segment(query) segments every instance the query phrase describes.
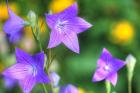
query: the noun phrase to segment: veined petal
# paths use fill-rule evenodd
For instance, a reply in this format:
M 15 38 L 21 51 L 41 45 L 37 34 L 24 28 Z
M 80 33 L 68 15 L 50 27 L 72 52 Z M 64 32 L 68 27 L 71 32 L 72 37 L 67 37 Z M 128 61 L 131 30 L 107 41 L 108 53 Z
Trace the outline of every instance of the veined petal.
M 78 39 L 76 33 L 72 32 L 69 33 L 65 32 L 64 36 L 63 34 L 62 42 L 71 50 L 77 53 L 79 53 L 80 49 L 79 51 L 79 44 Z
M 18 63 L 28 64 L 32 64 L 33 61 L 31 56 L 29 54 L 18 48 L 17 47 L 15 51 L 16 57 L 16 59 Z
M 108 73 L 102 68 L 97 68 L 97 70 L 96 70 L 94 75 L 93 76 L 92 81 L 95 82 L 103 80 L 108 76 Z
M 53 29 L 56 22 L 59 16 L 58 14 L 46 14 L 46 22 L 51 29 Z
M 111 82 L 113 86 L 114 85 L 115 86 L 117 82 L 117 77 L 118 79 L 117 73 L 114 73 L 110 75 L 107 77 L 107 80 Z
M 103 48 L 102 55 L 101 53 L 100 59 L 104 61 L 102 62 L 105 62 L 107 64 L 112 60 L 112 56 L 110 52 L 105 48 Z M 100 64 L 99 62 L 98 64 Z
M 37 76 L 36 77 L 36 81 L 39 83 L 50 83 L 50 80 L 47 74 L 43 71 L 39 71 Z
M 76 17 L 78 13 L 78 7 L 77 3 L 72 4 L 70 7 L 67 8 L 63 11 L 59 13 L 60 17 L 59 15 L 60 18 L 65 20 L 71 18 Z
M 11 67 L 7 69 L 3 72 L 3 75 L 11 78 L 20 80 L 25 78 L 26 77 L 30 74 L 29 72 L 30 66 L 28 65 L 23 64 L 19 63 L 16 64 Z
M 51 31 L 50 38 L 48 46 L 48 48 L 52 48 L 55 47 L 61 43 L 62 37 L 61 38 L 62 34 L 61 36 L 58 32 L 54 31 Z
M 36 79 L 34 77 L 30 76 L 28 76 L 28 77 L 20 81 L 19 82 L 22 89 L 24 93 L 30 93 L 33 88 L 34 87 L 36 83 Z
M 32 57 L 34 61 L 33 60 L 34 64 L 33 62 L 34 66 L 36 63 L 36 66 L 42 68 L 43 70 L 44 66 L 44 61 L 45 59 L 44 52 L 39 52 L 41 53 L 38 53 L 32 56 Z
M 74 17 L 76 18 L 72 18 L 70 21 L 69 19 L 70 23 L 68 25 L 69 28 L 73 31 L 79 34 L 80 33 L 86 30 L 92 26 L 91 24 L 87 22 L 83 19 L 79 17 Z
M 116 58 L 112 58 L 112 62 L 110 62 L 110 63 L 113 68 L 112 69 L 117 72 L 117 71 L 126 65 L 126 62 L 125 62 L 121 60 Z

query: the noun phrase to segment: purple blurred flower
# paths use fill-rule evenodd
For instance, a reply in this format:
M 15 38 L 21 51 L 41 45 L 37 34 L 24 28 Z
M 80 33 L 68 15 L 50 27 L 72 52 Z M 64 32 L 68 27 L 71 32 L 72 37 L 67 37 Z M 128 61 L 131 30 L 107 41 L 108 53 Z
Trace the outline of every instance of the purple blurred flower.
M 53 86 L 53 87 L 57 87 L 59 83 L 60 79 L 60 76 L 55 72 L 51 72 L 50 76 Z
M 74 86 L 70 84 L 66 86 L 65 86 L 60 89 L 59 93 L 78 93 L 78 89 Z
M 4 77 L 4 83 L 6 88 L 8 89 L 12 89 L 16 84 L 16 80 L 8 77 Z
M 73 5 L 64 10 L 64 11 L 57 14 L 47 14 L 46 17 L 46 21 L 48 25 L 51 29 L 52 30 L 50 35 L 50 39 L 49 43 L 48 48 L 52 48 L 58 46 L 61 42 L 65 45 L 71 50 L 77 53 L 79 53 L 80 49 L 79 51 L 79 45 L 77 35 L 78 34 L 86 30 L 92 26 L 91 24 L 87 22 L 83 19 L 77 16 L 78 12 L 78 10 L 77 3 L 74 3 Z
M 113 57 L 110 52 L 106 49 L 104 48 L 102 53 L 97 63 L 97 68 L 95 73 L 92 79 L 93 82 L 95 82 L 99 81 L 104 80 L 104 79 L 109 81 L 110 82 L 115 86 L 117 82 L 117 71 L 123 67 L 126 63 L 123 61 Z
M 8 7 L 9 18 L 5 23 L 3 27 L 4 32 L 6 33 L 8 37 L 10 42 L 12 43 L 16 43 L 17 42 L 22 38 L 23 30 L 24 25 L 25 27 L 25 21 L 12 12 L 12 10 Z
M 48 77 L 44 71 L 44 67 L 43 69 L 44 63 L 44 53 L 42 52 L 32 56 L 25 52 L 17 48 L 16 49 L 16 57 L 17 63 L 12 66 L 4 71 L 3 74 L 5 76 L 15 79 L 19 80 L 19 82 L 24 93 L 30 93 L 30 92 L 37 82 L 38 83 L 49 83 L 50 81 Z

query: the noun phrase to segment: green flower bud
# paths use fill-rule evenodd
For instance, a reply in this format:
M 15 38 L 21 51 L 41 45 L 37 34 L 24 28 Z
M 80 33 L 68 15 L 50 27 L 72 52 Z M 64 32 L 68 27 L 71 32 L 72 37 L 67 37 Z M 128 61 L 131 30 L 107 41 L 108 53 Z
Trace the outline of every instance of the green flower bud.
M 133 55 L 129 54 L 126 59 L 127 65 L 128 75 L 128 79 L 131 80 L 132 79 L 135 66 L 136 62 L 136 59 Z
M 33 28 L 36 24 L 37 18 L 35 12 L 31 11 L 29 11 L 28 16 L 27 16 L 30 22 L 30 24 Z

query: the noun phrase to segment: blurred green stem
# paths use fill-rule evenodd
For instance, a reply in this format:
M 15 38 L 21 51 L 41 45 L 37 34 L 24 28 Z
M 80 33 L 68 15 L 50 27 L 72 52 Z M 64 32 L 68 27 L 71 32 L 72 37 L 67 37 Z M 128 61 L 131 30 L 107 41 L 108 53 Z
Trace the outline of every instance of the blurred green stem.
M 128 80 L 128 93 L 132 93 L 132 89 L 131 80 Z
M 42 47 L 40 39 L 38 39 L 34 31 L 34 29 L 35 28 L 31 27 L 34 38 L 39 47 L 40 51 L 42 51 Z
M 51 49 L 48 49 L 48 55 L 47 68 L 46 69 L 49 77 L 51 80 L 50 75 L 50 71 L 49 70 L 53 60 L 52 57 L 52 53 Z M 52 81 L 50 85 L 51 85 L 51 92 L 54 93 L 53 89 L 54 91 L 52 83 Z
M 35 28 L 31 27 L 34 38 L 36 42 L 39 46 L 40 51 L 42 51 L 43 48 L 42 47 L 40 39 L 38 39 L 34 31 L 34 29 Z M 45 93 L 48 93 L 47 88 L 46 90 L 45 84 L 42 84 L 43 88 Z
M 105 81 L 106 91 L 106 93 L 111 93 L 111 86 L 109 81 Z

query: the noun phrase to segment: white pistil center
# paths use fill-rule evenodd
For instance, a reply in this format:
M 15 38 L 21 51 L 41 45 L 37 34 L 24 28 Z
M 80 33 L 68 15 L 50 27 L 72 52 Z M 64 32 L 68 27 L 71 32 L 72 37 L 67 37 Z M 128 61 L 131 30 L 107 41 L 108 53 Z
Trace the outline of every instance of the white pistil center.
M 109 71 L 110 69 L 111 68 L 107 65 L 104 66 L 105 71 Z
M 63 21 L 59 20 L 56 22 L 55 29 L 59 31 L 59 33 L 62 33 L 65 28 L 67 23 L 69 22 L 67 21 Z
M 33 75 L 35 77 L 37 74 L 37 68 L 35 66 L 31 66 L 29 69 L 29 73 Z

